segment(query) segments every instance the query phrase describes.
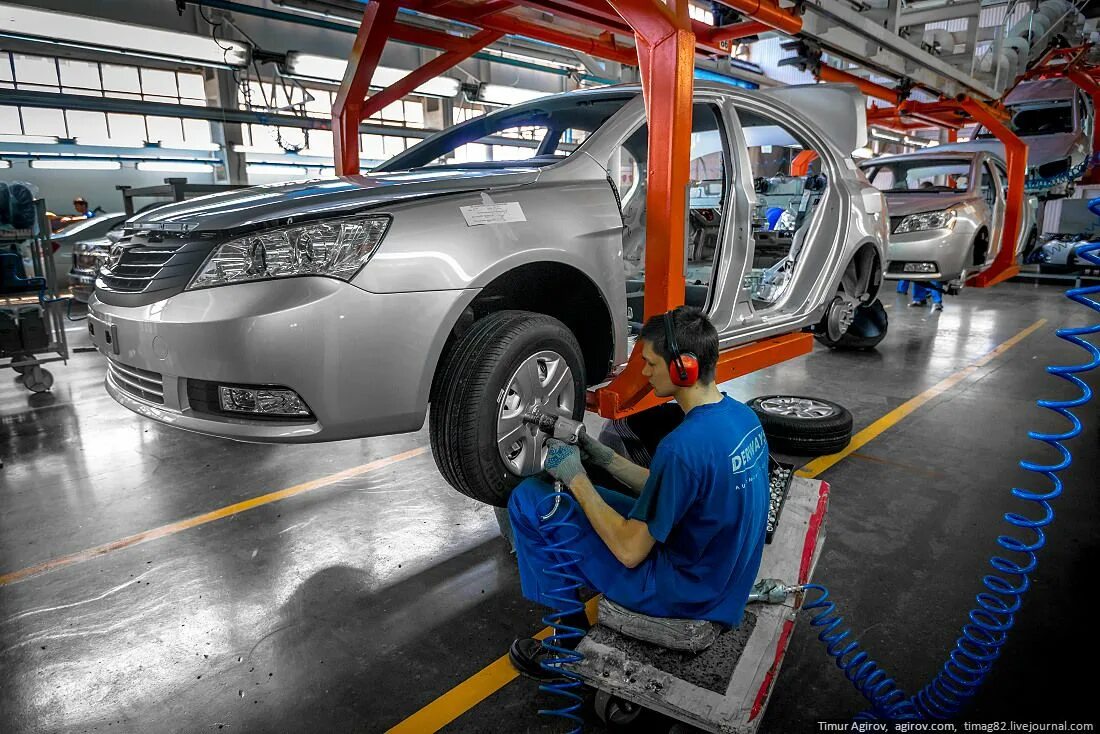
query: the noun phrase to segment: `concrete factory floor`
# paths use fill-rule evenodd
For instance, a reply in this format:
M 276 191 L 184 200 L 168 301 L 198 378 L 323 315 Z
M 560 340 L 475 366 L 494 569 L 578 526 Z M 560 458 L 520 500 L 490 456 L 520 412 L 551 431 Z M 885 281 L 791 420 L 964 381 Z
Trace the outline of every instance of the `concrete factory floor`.
M 542 629 L 541 613 L 520 596 L 515 566 L 490 509 L 460 495 L 441 480 L 428 449 L 427 432 L 314 446 L 249 445 L 187 433 L 142 418 L 118 406 L 103 390 L 103 357 L 85 352 L 56 367 L 53 394 L 30 395 L 5 371 L 0 381 L 0 726 L 4 732 L 289 732 L 384 731 L 402 722 L 501 657 L 514 637 Z M 1009 510 L 1033 513 L 1008 494 L 1013 486 L 1048 488 L 1016 466 L 1018 458 L 1051 459 L 1025 436 L 1028 429 L 1063 429 L 1064 423 L 1034 405 L 1035 399 L 1069 396 L 1073 390 L 1042 371 L 1047 364 L 1083 362 L 1083 352 L 1053 337 L 1055 325 L 1093 323 L 1095 315 L 1063 298 L 1058 287 L 1012 283 L 948 298 L 943 313 L 912 309 L 887 285 L 890 334 L 876 352 L 845 354 L 823 350 L 725 385 L 737 399 L 778 391 L 830 398 L 852 409 L 858 431 L 954 374 L 958 379 L 821 475 L 832 487 L 827 536 L 815 580 L 828 585 L 860 641 L 912 693 L 939 669 L 967 617 Z M 976 721 L 1095 720 L 1095 704 L 1081 694 L 1098 649 L 1092 610 L 1083 603 L 1099 569 L 1096 402 L 1081 411 L 1086 433 L 1071 444 L 1075 457 L 1048 541 L 1010 641 L 967 715 Z M 802 615 L 761 727 L 762 733 L 817 732 L 817 720 L 849 720 L 865 703 L 825 654 Z M 480 703 L 446 700 L 430 713 L 454 718 L 445 732 L 564 731 L 536 715 L 536 684 L 489 674 L 466 687 Z M 290 487 L 292 497 L 224 509 Z M 987 359 L 981 359 L 1043 318 L 1046 323 Z M 83 323 L 71 325 L 72 347 L 88 344 Z

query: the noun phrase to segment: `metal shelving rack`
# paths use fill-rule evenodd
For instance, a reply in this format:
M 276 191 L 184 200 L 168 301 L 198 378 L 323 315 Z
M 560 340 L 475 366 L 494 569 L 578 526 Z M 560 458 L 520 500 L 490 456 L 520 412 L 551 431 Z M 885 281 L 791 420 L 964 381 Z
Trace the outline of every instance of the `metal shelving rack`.
M 11 245 L 29 243 L 34 276 L 46 279 L 46 289 L 43 294 L 33 293 L 11 296 L 0 295 L 0 309 L 18 312 L 31 307 L 38 308 L 47 332 L 48 343 L 45 347 L 26 349 L 0 357 L 0 368 L 9 367 L 23 374 L 23 385 L 35 392 L 43 392 L 49 390 L 53 380 L 51 373 L 40 366 L 50 362 L 68 362 L 69 351 L 64 324 L 65 299 L 58 299 L 56 269 L 50 238 L 50 228 L 44 199 L 35 199 L 36 227 L 32 229 L 16 230 L 0 230 L 0 247 Z

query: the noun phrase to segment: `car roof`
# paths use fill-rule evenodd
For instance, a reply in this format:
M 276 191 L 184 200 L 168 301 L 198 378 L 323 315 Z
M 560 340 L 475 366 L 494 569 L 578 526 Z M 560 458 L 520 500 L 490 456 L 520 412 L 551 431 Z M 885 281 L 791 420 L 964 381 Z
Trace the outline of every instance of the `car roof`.
M 1063 101 L 1072 99 L 1077 88 L 1075 84 L 1069 78 L 1047 79 L 1019 83 L 1005 98 L 1004 105 L 1009 106 L 1032 102 L 1051 101 Z

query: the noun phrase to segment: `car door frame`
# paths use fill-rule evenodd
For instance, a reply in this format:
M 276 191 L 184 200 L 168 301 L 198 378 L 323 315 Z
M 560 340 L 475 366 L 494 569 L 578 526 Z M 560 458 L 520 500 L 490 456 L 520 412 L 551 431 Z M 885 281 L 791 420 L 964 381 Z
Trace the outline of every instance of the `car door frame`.
M 981 197 L 981 180 L 982 170 L 988 169 L 990 177 L 990 184 L 993 190 L 993 204 L 991 205 L 983 197 L 982 201 L 990 208 L 989 241 L 985 259 L 978 267 L 984 269 L 994 262 L 1001 248 L 1004 229 L 1004 221 L 1007 204 L 1002 184 L 1002 180 L 992 157 L 986 153 L 981 153 L 975 159 L 974 164 L 976 171 L 977 194 Z
M 739 227 L 731 227 L 735 207 L 748 206 L 750 193 L 744 192 L 745 178 L 737 169 L 743 156 L 734 155 L 739 148 L 743 150 L 744 138 L 739 129 L 731 128 L 737 121 L 731 114 L 729 96 L 722 90 L 706 87 L 697 87 L 693 93 L 692 104 L 710 104 L 715 107 L 725 152 L 724 176 L 726 189 L 721 209 L 722 222 L 715 251 L 710 285 L 703 310 L 718 330 L 720 341 L 728 335 L 734 321 L 735 301 L 731 303 L 728 294 L 730 277 L 736 277 L 738 289 L 743 280 L 745 268 L 751 260 L 745 231 Z M 648 122 L 641 93 L 601 127 L 598 137 L 587 141 L 581 149 L 586 153 L 610 175 L 611 157 L 631 135 Z M 690 236 L 690 218 L 685 210 L 684 226 L 685 230 L 682 274 L 686 276 Z M 730 273 L 731 262 L 737 258 L 738 253 L 742 253 L 740 273 Z M 685 198 L 685 204 L 690 207 L 690 201 Z

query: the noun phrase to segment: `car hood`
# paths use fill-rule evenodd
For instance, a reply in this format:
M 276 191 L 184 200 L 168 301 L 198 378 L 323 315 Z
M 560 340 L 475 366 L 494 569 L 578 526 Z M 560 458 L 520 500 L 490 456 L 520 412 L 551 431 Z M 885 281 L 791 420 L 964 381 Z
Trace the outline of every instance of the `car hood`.
M 947 193 L 929 194 L 912 193 L 910 194 L 886 193 L 887 211 L 891 217 L 908 215 L 926 212 L 940 211 L 976 198 L 974 194 L 966 193 L 956 195 Z
M 326 214 L 339 215 L 407 199 L 525 184 L 538 180 L 539 171 L 519 168 L 484 170 L 420 170 L 281 183 L 223 192 L 156 208 L 133 218 L 126 228 L 186 231 L 219 231 L 254 227 L 284 220 L 289 217 L 315 217 Z
M 1032 167 L 1059 160 L 1069 156 L 1071 150 L 1081 137 L 1078 133 L 1061 133 L 1036 136 L 1027 136 L 1020 138 L 1028 147 L 1028 166 Z M 1003 143 L 995 139 L 980 139 L 967 142 L 942 145 L 935 148 L 936 152 L 956 151 L 991 151 L 1003 159 L 1005 155 Z

